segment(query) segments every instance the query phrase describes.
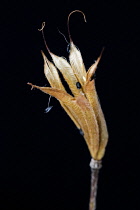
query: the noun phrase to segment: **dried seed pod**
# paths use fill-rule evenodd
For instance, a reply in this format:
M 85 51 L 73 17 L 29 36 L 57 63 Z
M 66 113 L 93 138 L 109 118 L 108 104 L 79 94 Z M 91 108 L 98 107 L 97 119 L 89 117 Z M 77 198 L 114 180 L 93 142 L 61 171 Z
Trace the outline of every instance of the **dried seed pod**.
M 95 81 L 92 79 L 103 52 L 103 50 L 95 63 L 91 66 L 87 72 L 86 71 L 80 51 L 77 49 L 72 40 L 69 27 L 69 20 L 71 15 L 75 12 L 79 12 L 83 14 L 85 22 L 86 21 L 85 16 L 83 12 L 79 10 L 75 10 L 69 14 L 67 23 L 68 27 L 68 32 L 70 40 L 70 52 L 69 59 L 70 63 L 62 57 L 57 56 L 51 52 L 46 43 L 44 36 L 43 29 L 45 24 L 43 23 L 41 31 L 42 31 L 43 36 L 46 47 L 51 56 L 53 60 L 54 64 L 47 59 L 47 58 L 42 51 L 44 62 L 44 72 L 46 77 L 50 83 L 51 87 L 41 87 L 28 83 L 30 85 L 34 88 L 40 89 L 42 91 L 58 99 L 61 105 L 73 121 L 79 130 L 81 130 L 85 139 L 91 155 L 94 160 L 101 160 L 104 154 L 108 139 L 108 133 L 106 124 L 105 120 L 98 98 L 95 86 Z M 73 96 L 67 93 L 59 77 L 58 69 L 62 74 L 73 94 Z

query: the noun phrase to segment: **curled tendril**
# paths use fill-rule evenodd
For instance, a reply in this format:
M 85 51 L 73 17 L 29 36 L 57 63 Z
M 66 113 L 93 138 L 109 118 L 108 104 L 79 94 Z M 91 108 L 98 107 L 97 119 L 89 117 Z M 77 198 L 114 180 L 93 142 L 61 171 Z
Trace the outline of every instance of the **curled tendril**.
M 42 31 L 43 30 L 45 26 L 45 22 L 42 22 L 42 26 L 40 30 L 39 28 L 38 31 Z
M 71 15 L 76 12 L 78 12 L 82 13 L 83 17 L 84 17 L 84 21 L 87 22 L 86 19 L 86 17 L 84 13 L 80 10 L 75 10 L 71 12 L 68 17 L 67 22 L 68 33 L 70 41 L 71 42 L 73 42 L 71 36 L 69 24 L 69 20 Z

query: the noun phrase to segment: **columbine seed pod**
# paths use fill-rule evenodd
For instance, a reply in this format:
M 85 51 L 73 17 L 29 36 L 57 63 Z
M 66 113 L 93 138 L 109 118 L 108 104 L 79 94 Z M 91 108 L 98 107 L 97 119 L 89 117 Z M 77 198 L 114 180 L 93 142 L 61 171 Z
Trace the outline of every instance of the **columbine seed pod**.
M 40 89 L 42 91 L 56 98 L 77 127 L 78 129 L 82 130 L 84 138 L 86 142 L 89 149 L 91 155 L 94 160 L 101 160 L 104 155 L 105 149 L 108 139 L 108 133 L 106 124 L 105 120 L 98 98 L 93 77 L 97 68 L 97 66 L 100 60 L 102 55 L 103 50 L 100 55 L 94 64 L 86 71 L 82 57 L 81 52 L 77 49 L 72 40 L 69 27 L 69 19 L 72 13 L 79 12 L 83 14 L 85 22 L 86 21 L 85 16 L 83 12 L 78 10 L 75 10 L 69 14 L 68 19 L 68 30 L 70 41 L 70 46 L 69 63 L 67 60 L 52 53 L 48 47 L 45 40 L 46 47 L 53 60 L 53 63 L 49 61 L 42 51 L 44 62 L 44 72 L 46 77 L 49 82 L 51 87 L 41 87 L 31 84 L 33 83 L 27 83 L 34 88 Z M 72 92 L 73 96 L 67 93 L 59 77 L 58 70 L 61 72 L 68 85 Z M 41 30 L 44 38 L 43 28 L 45 24 L 44 22 Z

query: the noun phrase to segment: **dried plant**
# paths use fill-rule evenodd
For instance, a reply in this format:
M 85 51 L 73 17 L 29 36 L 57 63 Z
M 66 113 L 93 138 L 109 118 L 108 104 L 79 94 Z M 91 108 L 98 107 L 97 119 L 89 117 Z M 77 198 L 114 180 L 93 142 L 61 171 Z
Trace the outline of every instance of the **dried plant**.
M 68 27 L 68 32 L 70 40 L 70 46 L 69 63 L 67 60 L 52 53 L 48 47 L 44 37 L 45 44 L 48 51 L 52 58 L 53 62 L 54 63 L 50 62 L 43 52 L 42 53 L 44 61 L 44 72 L 46 77 L 49 82 L 51 87 L 41 87 L 28 83 L 32 88 L 36 88 L 56 98 L 60 103 L 63 108 L 75 124 L 78 129 L 82 130 L 84 138 L 86 142 L 92 158 L 90 165 L 92 170 L 91 183 L 90 210 L 94 210 L 96 207 L 96 196 L 98 175 L 98 171 L 101 166 L 101 159 L 103 158 L 108 139 L 108 133 L 106 124 L 105 120 L 98 98 L 96 90 L 95 85 L 94 75 L 98 64 L 101 58 L 103 50 L 100 55 L 97 59 L 95 63 L 86 71 L 81 54 L 79 50 L 74 44 L 71 37 L 69 26 L 69 19 L 72 13 L 79 12 L 83 14 L 85 22 L 86 20 L 85 16 L 83 12 L 79 10 L 75 10 L 69 14 L 67 23 Z M 72 93 L 72 94 L 67 93 L 66 89 L 63 85 L 59 76 L 58 70 L 60 71 L 68 85 Z M 43 23 L 41 30 L 44 38 L 43 29 L 46 23 Z

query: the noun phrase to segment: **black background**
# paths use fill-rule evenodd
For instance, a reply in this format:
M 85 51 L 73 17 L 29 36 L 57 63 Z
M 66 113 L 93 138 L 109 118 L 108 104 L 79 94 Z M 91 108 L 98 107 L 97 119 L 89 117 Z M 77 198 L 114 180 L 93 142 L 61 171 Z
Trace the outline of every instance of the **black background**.
M 41 33 L 37 28 L 41 28 L 41 24 L 44 20 L 46 24 L 44 31 L 47 42 L 52 52 L 60 56 L 68 57 L 67 48 L 67 44 L 62 35 L 58 33 L 58 28 L 68 39 L 67 28 L 67 16 L 73 10 L 77 9 L 81 10 L 85 13 L 88 23 L 84 23 L 81 13 L 76 13 L 71 16 L 70 23 L 71 34 L 74 42 L 79 48 L 82 54 L 85 65 L 87 69 L 97 58 L 102 48 L 105 47 L 104 53 L 96 73 L 96 85 L 99 96 L 106 118 L 110 137 L 105 156 L 103 160 L 103 166 L 100 173 L 97 203 L 97 210 L 106 210 L 139 209 L 139 177 L 138 173 L 139 163 L 139 136 L 138 127 L 139 123 L 138 102 L 138 83 L 136 79 L 138 76 L 138 53 L 137 49 L 138 39 L 138 31 L 139 27 L 138 22 L 138 1 L 130 4 L 128 1 L 105 1 L 101 0 L 85 1 L 67 1 L 14 1 L 2 3 L 1 8 L 0 44 L 1 52 L 0 76 L 1 92 L 1 122 L 0 155 L 0 209 L 40 209 L 55 210 L 59 209 L 64 210 L 84 210 L 88 209 L 88 205 L 90 188 L 90 167 L 89 169 L 90 156 L 86 144 L 73 123 L 59 105 L 58 101 L 52 98 L 51 103 L 53 107 L 51 111 L 47 114 L 44 113 L 49 97 L 38 90 L 32 90 L 27 84 L 28 81 L 41 86 L 48 85 L 43 72 L 43 61 L 40 50 L 44 51 L 46 55 L 50 58 L 44 45 Z

